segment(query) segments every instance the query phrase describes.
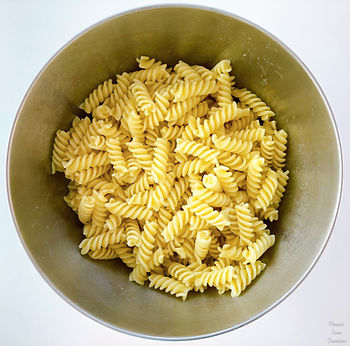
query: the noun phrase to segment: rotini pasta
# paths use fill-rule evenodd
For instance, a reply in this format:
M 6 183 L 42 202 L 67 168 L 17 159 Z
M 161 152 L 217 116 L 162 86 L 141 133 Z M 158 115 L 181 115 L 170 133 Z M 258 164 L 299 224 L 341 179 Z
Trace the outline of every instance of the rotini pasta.
M 238 89 L 229 59 L 220 61 L 211 70 L 199 65 L 190 65 L 180 60 L 173 70 L 154 58 L 142 55 L 137 61 L 140 70 L 123 73 L 98 85 L 79 106 L 89 115 L 82 118 L 74 117 L 70 131 L 57 130 L 53 144 L 52 159 L 52 173 L 61 172 L 71 181 L 68 186 L 69 192 L 63 199 L 77 213 L 82 225 L 84 238 L 79 245 L 81 254 L 96 260 L 120 260 L 131 269 L 129 280 L 141 285 L 149 281 L 149 287 L 161 290 L 185 300 L 190 292 L 203 292 L 209 287 L 215 287 L 220 295 L 230 290 L 232 297 L 237 297 L 266 266 L 260 260 L 267 249 L 274 245 L 275 236 L 269 232 L 265 219 L 271 222 L 278 219 L 278 208 L 286 189 L 289 171 L 283 169 L 286 162 L 287 133 L 277 127 L 276 121 L 271 119 L 275 114 L 260 98 L 246 89 Z
M 59 129 L 56 133 L 55 142 L 54 142 L 52 158 L 52 173 L 53 175 L 56 171 L 63 172 L 64 168 L 62 164 L 65 158 L 68 144 L 69 144 L 70 134 L 70 132 L 66 132 Z
M 168 155 L 170 151 L 169 142 L 166 138 L 158 138 L 155 143 L 153 163 L 152 165 L 151 172 L 153 176 L 155 183 L 159 183 L 165 180 L 165 178 L 167 171 Z
M 80 106 L 80 108 L 84 110 L 87 113 L 91 113 L 94 109 L 98 107 L 98 105 L 108 98 L 112 93 L 113 91 L 113 84 L 111 79 L 107 80 L 109 81 L 106 81 L 102 84 L 98 85 L 98 87 L 94 90 L 91 93 Z

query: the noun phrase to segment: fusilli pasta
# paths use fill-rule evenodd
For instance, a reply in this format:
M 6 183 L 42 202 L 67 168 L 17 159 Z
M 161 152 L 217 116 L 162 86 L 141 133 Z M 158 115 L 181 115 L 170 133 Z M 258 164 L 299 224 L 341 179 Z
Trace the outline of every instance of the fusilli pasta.
M 203 292 L 208 287 L 215 287 L 220 295 L 230 290 L 232 297 L 238 296 L 266 266 L 258 259 L 275 243 L 275 237 L 268 229 L 265 220 L 274 221 L 278 219 L 278 209 L 287 185 L 289 170 L 283 170 L 286 159 L 287 133 L 277 128 L 276 120 L 270 120 L 275 114 L 260 98 L 246 89 L 238 89 L 229 59 L 220 61 L 211 70 L 199 65 L 191 66 L 181 60 L 173 69 L 153 58 L 142 56 L 137 59 L 140 70 L 123 73 L 98 85 L 79 107 L 89 115 L 82 118 L 74 117 L 70 131 L 57 130 L 53 144 L 52 159 L 52 173 L 61 172 L 71 181 L 68 186 L 69 192 L 63 199 L 77 213 L 82 225 L 84 238 L 79 245 L 82 254 L 97 260 L 119 259 L 132 270 L 128 279 L 142 285 L 149 280 L 149 287 L 162 290 L 185 300 L 190 291 Z

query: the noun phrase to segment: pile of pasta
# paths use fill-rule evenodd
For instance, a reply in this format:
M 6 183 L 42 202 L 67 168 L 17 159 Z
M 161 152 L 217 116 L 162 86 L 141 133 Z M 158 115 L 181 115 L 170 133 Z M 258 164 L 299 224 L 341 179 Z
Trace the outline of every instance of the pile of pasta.
M 129 279 L 141 285 L 149 280 L 149 287 L 165 291 L 185 300 L 189 291 L 202 292 L 209 287 L 215 287 L 220 295 L 228 290 L 235 298 L 266 268 L 258 258 L 275 243 L 275 238 L 267 228 L 266 221 L 278 220 L 278 208 L 288 180 L 288 171 L 282 171 L 285 164 L 287 133 L 277 129 L 274 112 L 258 97 L 248 90 L 236 87 L 230 61 L 222 60 L 211 69 L 181 61 L 173 68 L 146 56 L 137 59 L 140 70 L 121 74 L 97 86 L 80 106 L 87 114 L 84 118 L 75 117 L 69 131 L 58 130 L 53 147 L 52 172 L 62 172 L 71 180 L 65 201 L 77 214 L 83 225 L 84 238 L 80 244 L 81 253 L 97 260 L 118 258 L 132 269 Z

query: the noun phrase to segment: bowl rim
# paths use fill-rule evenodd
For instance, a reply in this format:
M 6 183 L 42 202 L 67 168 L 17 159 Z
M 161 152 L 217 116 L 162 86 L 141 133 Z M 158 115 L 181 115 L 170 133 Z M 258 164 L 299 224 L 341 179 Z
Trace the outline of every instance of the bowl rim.
M 13 123 L 9 138 L 6 159 L 6 187 L 9 206 L 13 222 L 21 242 L 29 258 L 36 269 L 49 286 L 66 302 L 80 312 L 91 319 L 103 325 L 112 329 L 128 335 L 147 339 L 165 341 L 182 341 L 203 339 L 224 334 L 249 324 L 268 313 L 286 299 L 290 294 L 296 290 L 309 274 L 316 264 L 323 252 L 329 240 L 335 226 L 341 203 L 343 186 L 343 159 L 342 148 L 338 129 L 335 120 L 334 114 L 326 97 L 319 83 L 309 69 L 302 61 L 295 52 L 274 35 L 265 29 L 247 19 L 228 11 L 212 7 L 192 4 L 183 4 L 172 3 L 168 4 L 159 4 L 134 8 L 114 14 L 96 22 L 83 30 L 77 34 L 60 48 L 47 62 L 39 71 L 26 92 L 20 104 Z M 296 283 L 281 297 L 275 302 L 262 311 L 247 320 L 228 328 L 209 333 L 191 336 L 171 337 L 144 334 L 124 329 L 113 324 L 100 319 L 82 308 L 62 293 L 50 280 L 37 264 L 30 250 L 26 245 L 17 222 L 12 202 L 10 184 L 10 155 L 12 147 L 12 143 L 19 118 L 25 103 L 36 83 L 47 68 L 56 58 L 63 51 L 70 45 L 91 30 L 109 21 L 129 14 L 163 8 L 186 8 L 202 10 L 230 17 L 249 25 L 260 31 L 279 44 L 287 53 L 291 55 L 309 77 L 318 91 L 327 109 L 328 113 L 335 136 L 338 153 L 339 170 L 337 196 L 331 220 L 331 225 L 320 249 L 310 266 Z

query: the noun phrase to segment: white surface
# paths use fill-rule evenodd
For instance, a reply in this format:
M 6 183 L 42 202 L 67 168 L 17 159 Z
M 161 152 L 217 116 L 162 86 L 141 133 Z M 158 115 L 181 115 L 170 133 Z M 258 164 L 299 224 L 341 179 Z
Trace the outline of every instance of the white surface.
M 348 252 L 350 219 L 346 213 L 350 208 L 349 172 L 350 140 L 349 100 L 350 94 L 350 36 L 350 1 L 311 1 L 195 1 L 191 3 L 221 8 L 240 15 L 265 28 L 285 42 L 309 67 L 321 85 L 333 109 L 340 132 L 343 147 L 345 166 L 345 180 L 342 206 L 336 226 L 327 248 L 315 268 L 305 281 L 290 297 L 271 312 L 249 325 L 224 335 L 195 342 L 181 342 L 177 344 L 226 345 L 299 345 L 316 346 L 329 344 L 329 338 L 345 340 L 350 344 L 350 301 L 348 297 L 350 257 Z M 9 213 L 5 187 L 5 158 L 8 139 L 14 117 L 25 92 L 40 69 L 59 48 L 75 35 L 88 26 L 108 16 L 131 8 L 157 3 L 153 1 L 58 1 L 54 3 L 49 1 L 2 1 L 0 3 L 1 80 L 0 93 L 2 97 L 1 108 L 0 142 L 1 154 L 1 187 L 0 207 L 2 231 L 0 258 L 0 345 L 52 346 L 61 345 L 170 345 L 170 343 L 139 339 L 113 331 L 87 318 L 67 304 L 50 288 L 33 267 L 18 238 Z M 331 328 L 329 321 L 344 323 L 343 327 Z

